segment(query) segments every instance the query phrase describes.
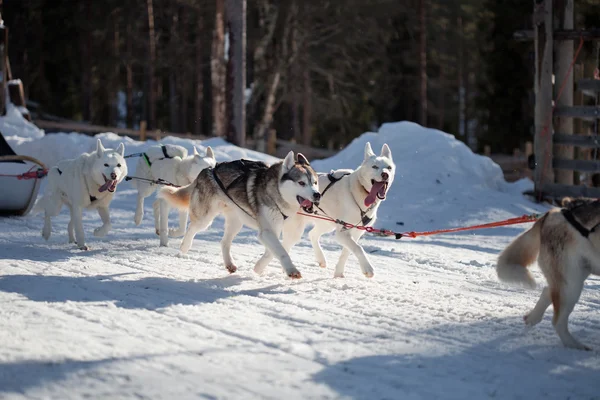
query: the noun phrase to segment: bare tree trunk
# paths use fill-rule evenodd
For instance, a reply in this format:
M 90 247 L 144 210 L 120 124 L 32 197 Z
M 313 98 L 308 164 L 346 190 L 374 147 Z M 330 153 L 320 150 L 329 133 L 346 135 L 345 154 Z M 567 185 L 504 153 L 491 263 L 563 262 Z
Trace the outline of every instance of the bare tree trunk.
M 149 41 L 148 70 L 148 129 L 156 129 L 156 102 L 155 73 L 156 51 L 155 34 L 154 23 L 153 0 L 147 0 L 148 28 Z
M 268 86 L 268 90 L 265 103 L 265 107 L 263 112 L 263 116 L 260 122 L 256 125 L 253 136 L 255 137 L 257 151 L 264 152 L 266 151 L 267 132 L 272 123 L 275 110 L 276 93 L 279 85 L 281 74 L 278 70 L 271 78 Z
M 169 75 L 169 113 L 170 127 L 171 131 L 176 132 L 180 131 L 178 107 L 177 84 L 177 71 L 179 67 L 177 63 L 174 62 L 170 64 Z M 171 60 L 178 60 L 177 47 L 178 49 L 178 39 L 177 30 L 179 25 L 178 16 L 178 11 L 177 7 L 174 7 L 171 25 L 170 28 L 170 44 Z
M 426 35 L 426 0 L 419 0 L 419 56 L 420 86 L 419 90 L 420 112 L 419 121 L 422 126 L 427 126 L 427 58 Z
M 126 53 L 125 60 L 126 82 L 126 124 L 128 128 L 133 128 L 134 124 L 133 95 L 133 68 L 132 64 L 133 60 L 132 41 L 133 43 L 131 24 L 127 22 L 132 16 L 132 12 L 128 8 L 126 27 Z
M 302 139 L 302 132 L 300 126 L 300 117 L 299 113 L 300 103 L 298 85 L 300 78 L 300 67 L 299 62 L 293 62 L 290 71 L 290 90 L 292 94 L 291 110 L 292 118 L 293 137 L 297 143 L 300 143 Z M 298 54 L 298 18 L 294 18 L 292 25 L 291 40 L 292 51 L 294 54 Z
M 231 53 L 230 62 L 232 67 L 230 71 L 232 82 L 231 92 L 232 104 L 229 117 L 230 125 L 229 135 L 231 142 L 239 146 L 244 146 L 246 134 L 245 119 L 246 60 L 246 0 L 227 0 L 227 15 L 229 30 L 229 36 Z
M 92 62 L 91 58 L 92 44 L 92 40 L 90 32 L 86 28 L 81 37 L 82 76 L 81 82 L 82 96 L 82 116 L 84 121 L 91 121 L 92 117 L 92 95 L 93 91 L 92 84 Z M 87 20 L 91 20 L 91 8 L 90 3 L 86 2 L 81 3 L 82 12 Z
M 302 143 L 305 145 L 311 145 L 312 139 L 312 128 L 311 124 L 312 114 L 312 88 L 311 84 L 310 71 L 307 65 L 304 70 L 303 77 L 304 88 L 303 105 L 303 138 Z
M 116 126 L 119 118 L 119 104 L 120 72 L 120 63 L 115 62 L 112 78 L 108 89 L 110 113 L 109 121 L 109 125 Z M 114 56 L 115 60 L 120 60 L 120 36 L 118 20 L 119 21 L 118 15 L 114 17 L 113 22 L 114 44 L 113 42 Z
M 203 79 L 202 56 L 203 52 L 202 41 L 203 24 L 202 15 L 198 15 L 197 18 L 196 47 L 196 72 L 195 81 L 196 83 L 195 88 L 194 109 L 195 113 L 194 124 L 194 132 L 197 136 L 202 134 L 202 117 L 203 95 Z
M 462 17 L 458 16 L 457 20 L 458 42 L 458 83 L 458 129 L 459 135 L 466 139 L 465 103 L 465 92 L 464 69 L 464 37 Z
M 213 125 L 213 135 L 221 137 L 225 137 L 226 131 L 225 86 L 225 75 L 226 73 L 224 48 L 225 44 L 224 11 L 224 0 L 216 0 L 215 24 L 212 43 L 211 66 L 212 103 Z

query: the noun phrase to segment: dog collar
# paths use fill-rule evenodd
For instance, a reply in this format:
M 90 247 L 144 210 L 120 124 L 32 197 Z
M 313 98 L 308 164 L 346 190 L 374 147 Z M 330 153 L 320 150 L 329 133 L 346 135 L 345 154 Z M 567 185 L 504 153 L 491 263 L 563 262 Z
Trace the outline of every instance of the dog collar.
M 565 218 L 583 237 L 587 238 L 590 234 L 595 232 L 595 230 L 598 225 L 595 226 L 590 230 L 584 227 L 580 222 L 576 220 L 573 214 L 570 210 L 564 209 L 562 209 L 561 212 Z

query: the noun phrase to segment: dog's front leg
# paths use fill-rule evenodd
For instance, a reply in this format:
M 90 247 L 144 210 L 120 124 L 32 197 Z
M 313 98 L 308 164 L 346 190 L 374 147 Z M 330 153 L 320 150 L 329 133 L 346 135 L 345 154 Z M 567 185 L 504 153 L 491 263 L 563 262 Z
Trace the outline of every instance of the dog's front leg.
M 160 223 L 158 230 L 159 235 L 160 239 L 160 246 L 166 247 L 168 244 L 168 222 L 169 206 L 167 202 L 161 199 L 157 199 L 159 206 L 159 211 L 158 216 Z
M 176 229 L 169 229 L 169 237 L 179 237 L 184 235 L 186 230 L 187 223 L 188 217 L 188 211 L 186 210 L 180 210 L 179 213 L 179 227 Z
M 284 221 L 283 228 L 283 237 L 282 244 L 285 251 L 289 254 L 290 249 L 301 239 L 302 233 L 304 232 L 305 222 L 296 214 Z M 255 264 L 254 271 L 259 275 L 263 273 L 265 269 L 274 257 L 273 253 L 267 248 L 264 254 Z
M 285 272 L 290 278 L 295 279 L 301 278 L 301 274 L 293 264 L 289 255 L 280 242 L 273 228 L 265 221 L 261 224 L 259 223 L 260 230 L 258 238 L 261 243 L 280 261 Z
M 74 233 L 74 223 L 72 218 L 71 218 L 68 224 L 68 231 L 69 243 L 76 243 L 76 241 Z M 71 215 L 72 215 L 72 211 L 70 210 Z M 70 209 L 71 209 L 70 205 L 69 208 Z
M 359 245 L 354 237 L 352 237 L 352 233 L 348 230 L 337 229 L 335 239 L 343 246 L 355 255 L 359 261 L 360 266 L 363 273 L 366 277 L 370 278 L 374 276 L 373 268 L 366 255 L 363 248 Z M 344 254 L 341 255 L 336 268 L 335 277 L 340 273 L 342 277 L 346 260 L 342 260 Z
M 88 248 L 85 244 L 85 240 L 83 227 L 82 220 L 82 214 L 83 210 L 82 207 L 72 206 L 70 210 L 71 212 L 71 219 L 75 233 L 76 242 L 80 250 L 88 250 Z
M 103 237 L 109 232 L 111 228 L 111 224 L 109 210 L 107 206 L 99 206 L 97 209 L 99 215 L 103 224 L 102 226 L 95 229 L 94 232 L 94 236 L 99 237 Z

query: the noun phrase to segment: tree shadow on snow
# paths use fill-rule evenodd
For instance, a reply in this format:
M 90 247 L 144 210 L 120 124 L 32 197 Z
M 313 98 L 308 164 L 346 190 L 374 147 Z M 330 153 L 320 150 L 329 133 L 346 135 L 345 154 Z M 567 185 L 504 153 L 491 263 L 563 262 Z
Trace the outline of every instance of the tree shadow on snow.
M 420 348 L 414 347 L 414 353 L 409 346 L 407 353 L 358 357 L 327 366 L 312 377 L 316 382 L 325 384 L 342 395 L 354 399 L 420 399 L 545 398 L 598 398 L 597 381 L 600 370 L 600 357 L 597 351 L 587 352 L 563 348 L 555 334 L 547 317 L 541 323 L 551 326 L 537 327 L 524 333 L 513 317 L 469 324 L 443 324 L 427 330 L 404 333 L 397 340 L 412 343 L 411 334 L 417 338 Z M 585 343 L 599 350 L 600 344 L 596 332 L 589 331 L 586 336 L 575 328 L 573 333 Z M 449 351 L 437 350 L 438 355 L 426 349 L 429 338 L 432 343 L 449 345 Z M 478 343 L 469 346 L 470 337 Z
M 46 302 L 82 302 L 113 301 L 116 306 L 121 308 L 154 310 L 178 304 L 189 305 L 214 302 L 222 299 L 240 296 L 257 296 L 261 294 L 275 292 L 285 292 L 286 288 L 279 284 L 273 285 L 251 290 L 228 290 L 244 281 L 250 279 L 234 275 L 223 278 L 192 281 L 183 281 L 160 277 L 151 277 L 134 280 L 116 280 L 117 277 L 125 274 L 105 276 L 78 276 L 12 275 L 0 276 L 0 291 L 8 293 L 18 293 L 33 301 Z
M 24 394 L 28 389 L 43 386 L 49 383 L 62 381 L 71 376 L 79 381 L 88 373 L 85 371 L 105 370 L 102 374 L 116 380 L 124 379 L 129 382 L 129 377 L 120 372 L 115 371 L 110 368 L 116 363 L 142 362 L 164 357 L 187 355 L 194 357 L 202 356 L 205 351 L 201 353 L 192 351 L 173 353 L 150 354 L 122 357 L 113 357 L 95 360 L 64 360 L 56 361 L 26 360 L 0 363 L 0 393 L 19 393 Z M 94 391 L 93 385 L 88 391 Z

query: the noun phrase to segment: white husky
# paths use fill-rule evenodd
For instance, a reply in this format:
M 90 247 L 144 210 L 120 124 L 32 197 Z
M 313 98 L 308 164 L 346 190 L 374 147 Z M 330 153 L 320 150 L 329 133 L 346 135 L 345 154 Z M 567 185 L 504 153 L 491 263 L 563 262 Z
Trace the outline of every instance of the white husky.
M 206 155 L 202 158 L 195 146 L 193 155 L 188 156 L 187 151 L 184 147 L 176 145 L 163 145 L 159 146 L 153 146 L 146 151 L 138 161 L 136 169 L 136 177 L 151 180 L 161 179 L 177 186 L 185 186 L 193 182 L 201 171 L 206 168 L 215 166 L 216 162 L 214 153 L 210 145 L 206 150 Z M 140 224 L 143 218 L 144 212 L 143 206 L 145 198 L 149 196 L 157 189 L 157 185 L 138 179 L 135 184 L 138 190 L 137 205 L 134 220 L 136 225 Z M 185 232 L 188 215 L 187 210 L 179 210 L 179 228 L 168 231 L 170 237 L 182 236 Z M 160 234 L 160 221 L 162 216 L 159 210 L 160 201 L 156 199 L 153 204 L 156 234 Z M 166 241 L 166 232 L 161 239 L 161 243 Z
M 372 226 L 375 222 L 378 209 L 394 179 L 395 169 L 391 151 L 387 144 L 383 145 L 380 156 L 376 156 L 372 150 L 370 143 L 366 143 L 364 154 L 364 160 L 357 170 L 345 169 L 332 171 L 328 174 L 319 174 L 318 183 L 321 196 L 319 208 L 329 217 L 357 225 Z M 300 239 L 307 223 L 313 223 L 314 227 L 309 233 L 310 238 L 318 264 L 322 267 L 326 268 L 326 260 L 319 242 L 320 237 L 325 233 L 335 231 L 335 239 L 344 247 L 335 269 L 334 277 L 343 277 L 345 265 L 350 253 L 354 254 L 359 261 L 364 276 L 371 278 L 374 274 L 373 268 L 364 250 L 358 241 L 365 231 L 357 229 L 346 229 L 342 226 L 333 222 L 294 214 L 284 222 L 282 244 L 287 252 Z M 273 258 L 267 253 L 258 261 L 256 269 L 262 271 Z
M 111 227 L 109 205 L 113 198 L 117 186 L 127 174 L 127 167 L 124 157 L 124 146 L 122 142 L 116 150 L 106 149 L 98 138 L 96 151 L 89 153 L 85 153 L 75 159 L 63 160 L 49 170 L 48 177 L 48 184 L 44 195 L 35 206 L 36 211 L 45 210 L 45 221 L 42 233 L 43 238 L 48 240 L 51 234 L 51 218 L 59 214 L 63 204 L 69 206 L 71 217 L 68 226 L 69 243 L 76 243 L 80 249 L 87 250 L 82 221 L 82 209 L 97 209 L 103 224 L 102 226 L 94 230 L 94 235 L 98 237 L 106 236 Z

